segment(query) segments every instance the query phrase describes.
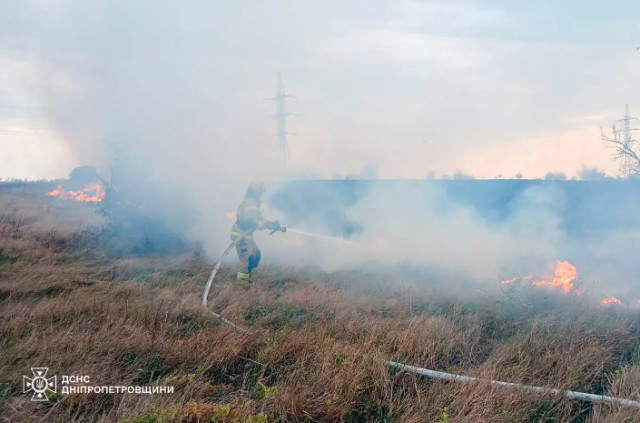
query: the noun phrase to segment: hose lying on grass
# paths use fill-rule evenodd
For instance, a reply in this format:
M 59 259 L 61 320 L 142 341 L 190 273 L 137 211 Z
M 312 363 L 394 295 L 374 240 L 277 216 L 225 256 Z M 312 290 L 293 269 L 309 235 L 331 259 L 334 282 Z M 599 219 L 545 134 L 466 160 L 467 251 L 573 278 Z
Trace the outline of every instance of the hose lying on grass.
M 494 386 L 506 388 L 511 388 L 552 395 L 561 395 L 571 399 L 592 402 L 607 402 L 640 409 L 640 402 L 632 400 L 606 396 L 552 388 L 547 388 L 479 378 L 436 371 L 428 369 L 416 367 L 393 361 L 385 360 L 384 363 L 391 367 L 407 371 L 412 373 L 434 378 L 458 382 L 481 382 L 488 383 Z M 224 252 L 216 263 L 211 273 L 204 290 L 202 297 L 202 303 L 205 308 L 218 319 L 228 324 L 246 334 L 254 335 L 250 331 L 232 322 L 221 315 L 214 312 L 208 307 L 207 302 L 209 292 L 215 276 L 220 267 L 223 260 L 230 252 L 240 240 L 244 238 L 245 234 L 241 234 L 237 239 L 232 242 Z
M 240 240 L 244 239 L 246 234 L 242 234 L 233 241 L 230 244 L 224 252 L 216 263 L 211 273 L 204 290 L 202 297 L 202 303 L 205 308 L 218 319 L 225 323 L 226 323 L 246 334 L 253 334 L 250 331 L 238 325 L 227 319 L 223 316 L 212 311 L 207 305 L 209 292 L 213 281 L 217 272 L 219 269 L 223 260 L 230 252 Z
M 458 382 L 482 382 L 492 384 L 490 385 L 506 388 L 511 388 L 552 395 L 561 395 L 571 399 L 590 402 L 604 402 L 613 403 L 629 407 L 640 408 L 640 402 L 628 399 L 617 398 L 613 397 L 551 388 L 547 388 L 493 380 L 479 378 L 442 372 L 416 367 L 393 361 L 385 360 L 385 362 L 388 366 L 428 377 Z

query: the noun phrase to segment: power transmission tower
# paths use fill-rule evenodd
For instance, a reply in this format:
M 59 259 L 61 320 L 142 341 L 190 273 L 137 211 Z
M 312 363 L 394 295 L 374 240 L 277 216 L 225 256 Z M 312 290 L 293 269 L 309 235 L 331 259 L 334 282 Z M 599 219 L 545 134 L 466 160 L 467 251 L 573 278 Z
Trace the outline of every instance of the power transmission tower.
M 622 151 L 633 152 L 637 151 L 636 146 L 637 141 L 633 137 L 633 132 L 638 130 L 638 128 L 631 128 L 631 121 L 637 121 L 638 119 L 631 117 L 628 104 L 625 107 L 625 114 L 624 118 L 614 122 L 612 129 L 614 139 L 620 143 Z M 638 172 L 638 165 L 637 156 L 630 154 L 622 154 L 620 157 L 620 169 L 621 173 L 627 176 Z
M 283 86 L 281 73 L 278 73 L 277 78 L 277 83 L 275 96 L 273 99 L 276 105 L 276 112 L 274 116 L 277 128 L 277 139 L 281 163 L 283 170 L 288 170 L 289 149 L 287 140 L 287 136 L 291 133 L 287 133 L 287 116 L 294 115 L 293 113 L 288 113 L 286 109 L 286 98 L 296 98 L 286 94 Z

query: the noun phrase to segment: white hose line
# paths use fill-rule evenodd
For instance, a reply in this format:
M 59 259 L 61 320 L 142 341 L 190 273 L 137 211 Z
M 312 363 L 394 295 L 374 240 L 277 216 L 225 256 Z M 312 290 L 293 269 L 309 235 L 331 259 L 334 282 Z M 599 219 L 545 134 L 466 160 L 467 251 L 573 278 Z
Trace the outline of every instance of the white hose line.
M 204 290 L 202 297 L 202 304 L 207 307 L 207 301 L 209 292 L 213 281 L 216 274 L 220 267 L 223 260 L 230 252 L 239 241 L 244 238 L 244 234 L 239 237 L 230 243 L 230 244 L 220 257 L 216 263 L 210 275 Z
M 458 382 L 482 382 L 492 384 L 490 385 L 506 388 L 512 388 L 545 394 L 554 395 L 561 395 L 571 399 L 592 402 L 604 402 L 613 403 L 629 407 L 640 408 L 640 402 L 632 400 L 600 395 L 564 390 L 526 385 L 500 381 L 485 379 L 436 371 L 428 369 L 416 367 L 393 361 L 385 360 L 384 362 L 391 367 L 398 368 L 412 373 L 434 378 Z
M 234 323 L 227 319 L 223 316 L 212 311 L 207 305 L 209 292 L 213 281 L 216 274 L 220 267 L 223 260 L 230 252 L 240 240 L 244 239 L 246 233 L 241 235 L 233 241 L 230 244 L 221 256 L 215 265 L 211 273 L 204 290 L 202 297 L 202 303 L 205 308 L 218 319 L 247 334 L 254 334 L 246 329 Z

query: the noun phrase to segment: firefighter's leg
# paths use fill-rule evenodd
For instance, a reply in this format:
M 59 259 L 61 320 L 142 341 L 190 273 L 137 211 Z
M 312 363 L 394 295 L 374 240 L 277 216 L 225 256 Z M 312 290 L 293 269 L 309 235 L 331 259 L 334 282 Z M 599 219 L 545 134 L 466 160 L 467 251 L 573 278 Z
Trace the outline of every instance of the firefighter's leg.
M 255 243 L 251 240 L 244 239 L 236 244 L 236 248 L 238 255 L 243 267 L 243 269 L 237 273 L 237 280 L 250 281 L 251 272 L 252 268 L 250 263 L 250 259 L 254 252 Z
M 254 242 L 253 250 L 253 254 L 249 257 L 249 272 L 250 274 L 253 269 L 257 268 L 261 259 L 261 252 L 260 250 Z

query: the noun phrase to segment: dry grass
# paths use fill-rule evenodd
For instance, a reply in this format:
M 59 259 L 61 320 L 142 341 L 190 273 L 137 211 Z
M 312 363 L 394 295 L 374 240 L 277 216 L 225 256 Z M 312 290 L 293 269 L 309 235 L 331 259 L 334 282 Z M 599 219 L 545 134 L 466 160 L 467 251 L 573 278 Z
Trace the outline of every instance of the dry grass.
M 515 382 L 610 394 L 640 400 L 640 318 L 636 312 L 601 310 L 585 306 L 574 298 L 553 298 L 525 288 L 514 288 L 498 296 L 473 300 L 450 300 L 433 293 L 440 289 L 407 281 L 391 284 L 362 274 L 357 278 L 336 273 L 310 276 L 302 272 L 277 268 L 260 269 L 255 285 L 245 286 L 233 282 L 233 268 L 223 268 L 210 296 L 214 310 L 251 329 L 255 335 L 246 335 L 212 319 L 198 302 L 211 265 L 197 252 L 175 257 L 111 257 L 87 247 L 78 222 L 95 223 L 88 209 L 47 198 L 3 195 L 0 204 L 0 382 L 9 382 L 9 389 L 0 392 L 0 418 L 6 421 L 193 422 L 339 421 L 434 422 L 640 422 L 638 411 L 611 405 L 594 405 L 564 399 L 493 388 L 484 384 L 458 384 L 426 379 L 388 369 L 381 360 L 390 359 L 429 368 Z M 47 366 L 56 374 L 88 374 L 96 385 L 174 385 L 174 395 L 125 395 L 91 394 L 54 395 L 50 403 L 34 403 L 21 392 L 21 378 L 33 366 Z

